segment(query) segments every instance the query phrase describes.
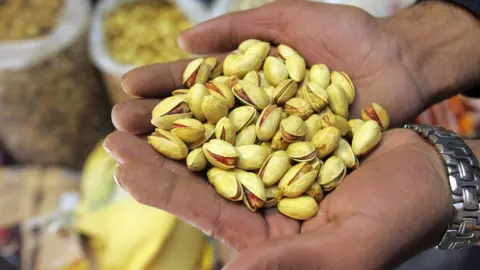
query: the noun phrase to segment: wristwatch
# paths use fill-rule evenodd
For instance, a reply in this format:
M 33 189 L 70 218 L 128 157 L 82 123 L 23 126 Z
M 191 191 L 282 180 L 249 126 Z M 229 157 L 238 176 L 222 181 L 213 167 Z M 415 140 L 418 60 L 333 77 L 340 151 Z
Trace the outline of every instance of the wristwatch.
M 452 191 L 454 217 L 437 248 L 442 249 L 460 249 L 474 245 L 480 241 L 480 169 L 478 161 L 469 146 L 454 132 L 443 128 L 424 125 L 411 124 L 404 127 L 410 129 L 420 134 L 435 146 L 443 161 L 446 166 L 446 170 Z

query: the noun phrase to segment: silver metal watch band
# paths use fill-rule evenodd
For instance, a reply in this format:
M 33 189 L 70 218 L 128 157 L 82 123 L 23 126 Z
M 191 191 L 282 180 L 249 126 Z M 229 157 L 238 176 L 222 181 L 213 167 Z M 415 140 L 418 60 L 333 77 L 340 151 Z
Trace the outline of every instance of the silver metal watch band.
M 425 125 L 417 125 L 413 124 L 404 126 L 419 133 L 433 144 L 445 163 L 452 192 L 455 214 L 454 219 L 448 228 L 441 241 L 437 247 L 441 249 L 461 249 L 476 244 L 480 239 L 480 209 L 479 205 L 480 195 L 480 171 L 479 162 L 471 150 L 461 138 L 455 133 L 441 127 L 436 127 Z

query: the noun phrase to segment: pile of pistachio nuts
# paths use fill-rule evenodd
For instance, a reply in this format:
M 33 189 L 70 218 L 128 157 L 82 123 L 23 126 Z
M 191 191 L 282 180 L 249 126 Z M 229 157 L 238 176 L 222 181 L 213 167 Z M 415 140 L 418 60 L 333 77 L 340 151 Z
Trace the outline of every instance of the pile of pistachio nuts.
M 282 214 L 298 220 L 308 220 L 317 213 L 319 203 L 327 192 L 334 190 L 347 174 L 359 166 L 358 158 L 367 155 L 377 146 L 381 139 L 381 131 L 389 127 L 389 115 L 379 104 L 373 103 L 362 111 L 360 119 L 349 119 L 349 107 L 355 99 L 355 87 L 347 74 L 331 70 L 324 64 L 316 64 L 307 69 L 305 59 L 292 48 L 282 44 L 278 46 L 276 56 L 270 56 L 271 44 L 259 40 L 251 39 L 241 43 L 237 51 L 230 54 L 222 62 L 213 57 L 195 59 L 188 64 L 183 74 L 184 89 L 174 90 L 171 96 L 162 100 L 153 110 L 151 123 L 157 128 L 148 138 L 149 144 L 160 153 L 174 160 L 186 160 L 187 168 L 193 172 L 207 170 L 208 181 L 222 197 L 232 201 L 241 201 L 252 211 L 262 208 L 277 207 Z

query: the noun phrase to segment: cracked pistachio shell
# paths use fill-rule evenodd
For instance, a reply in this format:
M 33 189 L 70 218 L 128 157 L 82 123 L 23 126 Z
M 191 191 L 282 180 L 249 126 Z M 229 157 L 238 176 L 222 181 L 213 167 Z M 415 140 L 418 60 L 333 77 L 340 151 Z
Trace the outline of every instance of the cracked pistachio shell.
M 369 153 L 377 146 L 381 139 L 381 131 L 380 127 L 376 121 L 371 120 L 367 121 L 358 128 L 353 137 L 352 144 L 352 149 L 356 156 L 360 156 L 365 155 Z
M 342 136 L 345 136 L 348 132 L 349 128 L 347 120 L 340 116 L 332 113 L 326 113 L 326 114 L 322 116 L 321 120 L 322 126 L 322 128 L 327 128 L 325 127 L 333 126 L 339 129 L 341 133 Z
M 201 105 L 203 98 L 204 97 L 209 95 L 209 92 L 207 88 L 202 84 L 195 84 L 189 91 L 187 97 L 187 99 L 188 105 L 193 114 L 195 118 L 201 121 L 203 121 L 206 119 L 202 109 Z
M 334 152 L 333 151 L 332 156 L 336 156 L 341 158 L 349 169 L 354 169 L 358 168 L 359 164 L 359 162 L 352 149 L 350 145 L 345 139 L 341 138 L 339 142 L 338 146 Z
M 208 82 L 204 85 L 208 90 L 210 95 L 214 96 L 225 102 L 226 106 L 230 109 L 233 108 L 233 107 L 235 103 L 235 99 L 231 89 L 229 89 L 225 83 L 216 82 L 212 81 L 213 82 Z
M 206 118 L 210 123 L 215 124 L 223 117 L 228 115 L 228 109 L 224 101 L 223 101 L 219 98 L 218 98 L 211 95 L 204 97 L 201 104 L 203 112 Z
M 258 86 L 247 81 L 242 80 L 238 80 L 236 84 L 233 86 L 232 90 L 234 94 L 240 101 L 246 105 L 250 105 L 256 108 L 261 110 L 268 106 L 270 102 L 268 95 Z
M 290 159 L 291 159 L 298 162 L 307 162 L 313 160 L 316 156 L 316 149 L 312 143 L 310 142 L 304 141 L 300 141 L 302 142 L 295 142 L 289 145 L 286 151 Z
M 162 129 L 169 130 L 172 128 L 173 122 L 179 119 L 187 118 L 191 118 L 192 114 L 186 101 L 186 95 L 176 95 L 164 99 L 157 104 L 152 111 L 152 116 L 151 123 L 156 127 Z
M 199 139 L 203 136 L 205 130 L 203 124 L 199 120 L 190 118 L 184 119 L 179 119 L 173 122 L 171 133 L 175 135 L 180 138 L 183 142 L 189 143 L 193 142 Z
M 280 128 L 281 134 L 284 140 L 291 143 L 297 141 L 302 140 L 306 132 L 306 128 L 305 124 L 302 119 L 298 116 L 294 115 L 292 115 L 281 121 L 280 126 Z
M 347 98 L 343 89 L 339 86 L 335 84 L 332 84 L 328 86 L 326 90 L 328 94 L 329 98 L 329 106 L 332 111 L 336 114 L 344 118 L 344 119 L 348 119 L 349 113 L 349 106 Z
M 192 150 L 188 155 L 186 159 L 187 168 L 191 171 L 194 172 L 202 171 L 206 168 L 207 162 L 206 158 L 203 153 L 203 151 L 200 147 L 196 149 Z
M 236 136 L 235 142 L 235 146 L 237 147 L 245 145 L 251 145 L 256 143 L 257 142 L 256 129 L 255 125 L 249 125 L 241 130 Z
M 373 103 L 370 105 L 361 112 L 361 116 L 364 121 L 372 120 L 377 122 L 383 130 L 384 130 L 388 129 L 390 122 L 390 118 L 387 112 L 382 106 L 377 103 Z
M 287 45 L 283 44 L 280 44 L 277 48 L 277 57 L 284 61 L 289 57 L 295 55 L 300 55 L 296 51 Z
M 314 198 L 317 203 L 323 200 L 324 196 L 324 193 L 322 188 L 319 183 L 315 181 L 310 188 L 306 191 L 306 195 L 311 197 Z
M 242 107 L 237 107 L 234 109 L 229 113 L 228 118 L 231 120 L 235 127 L 236 132 L 238 132 L 245 127 L 253 123 L 257 115 L 257 111 L 254 107 L 250 106 L 240 106 Z
M 269 98 L 269 102 L 270 104 L 274 104 L 275 103 L 274 101 L 274 97 L 275 87 L 271 86 L 264 88 L 263 89 L 268 96 Z
M 270 50 L 270 43 L 262 41 L 258 42 L 255 42 L 246 47 L 244 51 L 243 50 L 243 54 L 248 55 L 254 55 L 260 58 L 260 63 L 259 69 L 261 66 L 261 64 L 269 54 Z
M 281 120 L 282 112 L 282 108 L 278 107 L 275 105 L 269 105 L 263 110 L 258 119 L 256 123 L 256 133 L 259 140 L 263 141 L 267 141 L 271 139 L 275 134 L 278 129 Z
M 321 117 L 322 117 L 326 114 L 329 113 L 333 113 L 333 112 L 329 107 L 325 107 L 325 108 L 316 114 Z
M 236 148 L 232 145 L 222 140 L 212 139 L 212 140 L 204 144 L 202 148 L 205 156 L 210 163 L 214 166 L 218 168 L 226 170 L 234 168 L 239 154 Z
M 172 96 L 180 95 L 184 95 L 188 94 L 189 89 L 177 89 L 173 91 L 172 92 Z
M 298 88 L 300 89 L 306 85 L 306 84 L 310 82 L 309 78 L 310 74 L 310 70 L 308 69 L 306 69 L 304 78 L 301 83 L 300 83 Z
M 215 188 L 217 193 L 223 197 L 229 200 L 234 201 L 239 201 L 243 200 L 244 193 L 240 183 L 237 181 L 235 173 L 231 170 L 227 171 L 219 169 L 214 167 L 207 171 L 207 177 L 209 181 Z
M 306 192 L 316 179 L 318 174 L 318 170 L 314 170 L 311 165 L 305 162 L 302 162 L 295 165 L 289 169 L 279 182 L 278 186 L 281 191 L 285 197 L 297 197 Z
M 231 120 L 227 117 L 222 117 L 217 123 L 215 127 L 215 137 L 218 139 L 223 140 L 231 144 L 235 143 L 236 136 L 236 132 L 235 127 Z
M 328 104 L 328 94 L 326 90 L 318 84 L 314 82 L 309 82 L 300 90 L 301 96 L 303 99 L 307 100 L 315 111 L 319 112 L 326 108 Z
M 288 71 L 290 78 L 297 82 L 300 82 L 304 79 L 306 71 L 306 64 L 304 58 L 297 54 L 295 56 L 295 54 L 288 57 L 285 62 L 285 65 Z
M 213 124 L 209 123 L 205 123 L 204 125 L 203 123 L 204 130 L 205 130 L 203 135 L 200 139 L 188 144 L 188 148 L 191 149 L 195 149 L 200 147 L 206 142 L 210 140 L 213 136 L 215 132 L 215 127 Z
M 318 182 L 322 187 L 326 191 L 330 191 L 336 188 L 339 184 L 344 178 L 346 174 L 346 166 L 343 160 L 339 157 L 335 156 L 332 156 L 326 160 L 323 166 L 320 171 L 318 178 Z
M 260 178 L 254 173 L 243 171 L 244 170 L 235 169 L 234 171 L 237 179 L 240 183 L 244 191 L 244 196 L 243 201 L 249 210 L 255 212 L 257 208 L 261 208 L 264 204 L 267 199 L 265 192 L 265 188 Z
M 330 71 L 328 67 L 324 64 L 316 64 L 311 67 L 309 75 L 309 80 L 318 84 L 322 87 L 325 88 L 329 86 L 330 84 Z
M 271 141 L 271 146 L 273 150 L 286 150 L 288 147 L 290 143 L 291 142 L 287 142 L 282 136 L 282 133 L 279 129 L 275 134 Z
M 264 148 L 258 145 L 244 145 L 236 148 L 239 154 L 236 164 L 236 168 L 241 169 L 248 171 L 257 170 L 259 169 L 267 158 L 267 153 Z
M 208 69 L 210 77 L 208 77 L 212 79 L 214 78 L 221 75 L 223 72 L 223 63 L 220 61 L 215 57 L 208 57 L 205 59 L 205 63 Z
M 309 162 L 309 163 L 312 167 L 314 169 L 320 171 L 320 169 L 323 165 L 323 161 L 321 160 L 317 157 L 314 158 L 314 159 Z
M 308 196 L 303 196 L 296 198 L 284 198 L 278 203 L 277 207 L 280 213 L 284 215 L 293 219 L 300 220 L 307 220 L 315 216 L 318 211 L 318 203 L 312 197 Z
M 176 136 L 165 130 L 157 128 L 147 139 L 148 143 L 158 152 L 167 157 L 176 160 L 180 160 L 186 158 L 188 154 L 188 148 L 182 140 Z
M 321 117 L 315 114 L 313 114 L 305 121 L 306 131 L 304 138 L 305 141 L 309 141 L 310 142 L 315 134 L 322 128 L 321 121 Z
M 261 80 L 260 73 L 256 71 L 250 71 L 250 72 L 246 74 L 243 80 L 246 81 L 247 81 L 257 86 L 261 87 Z
M 238 47 L 238 51 L 243 54 L 244 53 L 247 51 L 247 48 L 254 44 L 262 43 L 263 41 L 256 39 L 248 39 L 241 42 Z
M 301 98 L 291 98 L 285 103 L 284 108 L 284 112 L 285 112 L 289 115 L 294 115 L 298 116 L 304 120 L 306 120 L 313 112 L 313 110 L 310 104 L 305 100 Z
M 225 76 L 236 76 L 239 78 L 243 78 L 246 74 L 252 70 L 259 71 L 261 66 L 261 58 L 256 55 L 247 55 L 234 53 L 230 53 L 225 59 L 223 65 L 223 71 Z
M 205 61 L 203 58 L 199 58 L 192 61 L 187 65 L 183 74 L 183 84 L 184 84 L 189 88 L 198 83 L 203 84 L 208 80 L 209 76 L 209 71 L 208 67 L 205 63 Z
M 291 79 L 288 79 L 283 81 L 278 85 L 275 87 L 273 98 L 274 98 L 274 102 L 278 104 L 282 104 L 286 102 L 297 94 L 298 85 L 295 81 Z
M 275 207 L 278 203 L 283 197 L 283 195 L 282 193 L 277 186 L 272 186 L 274 187 L 266 188 L 265 194 L 266 192 L 266 197 L 267 199 L 263 207 L 264 208 L 268 208 Z
M 291 167 L 290 161 L 288 156 L 285 151 L 281 150 L 282 151 L 277 151 L 268 156 L 264 163 L 262 165 L 258 173 L 260 178 L 266 187 L 272 186 L 278 183 L 283 176 Z
M 271 142 L 263 142 L 259 145 L 264 148 L 268 155 L 271 155 L 274 151 L 271 146 Z
M 317 132 L 314 136 L 311 141 L 317 150 L 317 156 L 321 159 L 332 153 L 337 147 L 339 143 L 341 136 L 341 132 L 336 127 L 330 126 Z
M 224 75 L 216 77 L 211 80 L 213 82 L 226 84 L 227 80 L 231 77 L 227 76 L 222 76 Z
M 267 82 L 272 86 L 277 86 L 283 81 L 288 79 L 289 74 L 287 68 L 283 62 L 277 58 L 272 56 L 268 56 L 265 61 L 264 64 L 263 69 Z
M 351 140 L 352 140 L 355 133 L 358 129 L 360 126 L 364 124 L 364 121 L 360 119 L 352 119 L 348 121 L 349 128 L 349 132 L 347 133 L 347 137 Z
M 343 90 L 344 90 L 349 104 L 350 104 L 354 101 L 355 95 L 355 88 L 350 78 L 346 73 L 342 72 L 333 71 L 331 74 L 331 83 L 334 84 L 341 86 Z
M 267 81 L 265 75 L 263 71 L 261 71 L 257 74 L 259 74 L 260 82 L 260 86 L 261 88 L 265 88 L 270 87 L 270 86 Z

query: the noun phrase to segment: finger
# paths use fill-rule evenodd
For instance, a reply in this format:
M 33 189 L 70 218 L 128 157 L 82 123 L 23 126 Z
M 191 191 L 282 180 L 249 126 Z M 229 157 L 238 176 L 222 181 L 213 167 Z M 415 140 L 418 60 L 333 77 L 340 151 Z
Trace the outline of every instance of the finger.
M 114 125 L 118 130 L 122 131 L 126 131 L 134 134 L 149 133 L 153 131 L 155 127 L 150 123 L 151 118 L 151 114 L 154 107 L 158 104 L 159 100 L 157 99 L 135 99 L 123 102 L 114 106 L 112 110 L 112 121 Z
M 300 229 L 300 223 L 297 221 L 280 214 L 277 208 L 272 208 L 264 210 L 264 216 L 266 221 L 269 226 L 269 238 L 272 239 L 278 238 L 295 235 L 299 233 Z

